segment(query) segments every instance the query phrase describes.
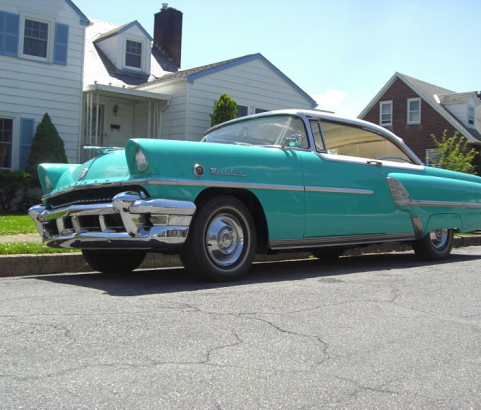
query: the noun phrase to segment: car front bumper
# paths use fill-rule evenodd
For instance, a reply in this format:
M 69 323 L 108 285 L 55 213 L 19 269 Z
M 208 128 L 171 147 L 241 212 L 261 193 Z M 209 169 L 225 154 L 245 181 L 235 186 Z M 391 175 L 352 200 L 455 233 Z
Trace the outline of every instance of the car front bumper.
M 142 198 L 137 192 L 123 192 L 118 194 L 108 203 L 71 205 L 52 210 L 47 209 L 39 204 L 29 209 L 29 215 L 35 222 L 38 230 L 45 244 L 50 247 L 76 249 L 135 249 L 158 250 L 169 249 L 181 246 L 186 240 L 190 224 L 196 209 L 194 202 L 163 199 L 152 199 Z

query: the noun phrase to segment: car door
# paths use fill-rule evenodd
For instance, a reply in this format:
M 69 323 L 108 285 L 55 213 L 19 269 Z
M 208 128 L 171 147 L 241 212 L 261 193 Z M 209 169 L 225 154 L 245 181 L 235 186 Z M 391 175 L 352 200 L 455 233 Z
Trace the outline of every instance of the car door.
M 395 205 L 386 177 L 394 168 L 401 172 L 417 172 L 420 168 L 402 149 L 382 135 L 363 127 L 334 121 L 311 121 L 311 127 L 318 152 L 305 153 L 303 157 L 305 192 L 305 211 L 306 215 L 305 238 L 326 237 L 340 237 L 366 235 L 372 238 L 387 239 L 393 236 L 411 237 L 414 230 L 409 213 Z

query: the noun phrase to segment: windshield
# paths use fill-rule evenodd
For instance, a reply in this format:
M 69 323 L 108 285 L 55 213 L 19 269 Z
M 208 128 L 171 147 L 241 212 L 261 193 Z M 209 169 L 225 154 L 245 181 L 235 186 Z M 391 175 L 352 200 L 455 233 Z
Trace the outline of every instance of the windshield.
M 243 145 L 281 146 L 286 139 L 293 135 L 301 135 L 303 138 L 299 145 L 302 148 L 309 148 L 309 144 L 305 127 L 303 122 L 299 117 L 288 115 L 277 115 L 273 116 L 265 116 L 257 118 L 252 118 L 230 124 L 214 130 L 204 136 L 204 142 Z

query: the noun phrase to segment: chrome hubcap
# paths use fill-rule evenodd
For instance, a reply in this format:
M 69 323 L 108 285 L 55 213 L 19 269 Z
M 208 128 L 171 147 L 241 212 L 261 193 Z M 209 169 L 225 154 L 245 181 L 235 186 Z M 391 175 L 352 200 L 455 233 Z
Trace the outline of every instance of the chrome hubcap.
M 244 248 L 244 232 L 240 223 L 232 214 L 219 214 L 211 221 L 207 228 L 206 235 L 206 245 L 209 256 L 214 263 L 223 266 L 230 266 L 238 261 Z
M 446 229 L 442 229 L 444 230 L 439 230 L 431 231 L 430 234 L 431 243 L 435 249 L 440 250 L 444 248 L 448 240 L 448 230 Z

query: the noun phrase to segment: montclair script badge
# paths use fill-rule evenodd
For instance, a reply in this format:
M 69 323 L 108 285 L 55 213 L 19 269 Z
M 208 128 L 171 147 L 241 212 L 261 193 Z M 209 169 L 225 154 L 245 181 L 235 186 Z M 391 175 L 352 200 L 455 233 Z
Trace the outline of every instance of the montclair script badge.
M 241 177 L 245 177 L 247 176 L 240 171 L 237 171 L 233 169 L 219 169 L 212 167 L 214 168 L 210 168 L 210 175 L 215 175 L 232 176 Z

